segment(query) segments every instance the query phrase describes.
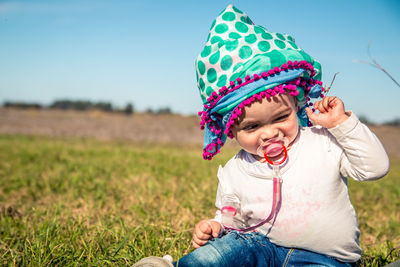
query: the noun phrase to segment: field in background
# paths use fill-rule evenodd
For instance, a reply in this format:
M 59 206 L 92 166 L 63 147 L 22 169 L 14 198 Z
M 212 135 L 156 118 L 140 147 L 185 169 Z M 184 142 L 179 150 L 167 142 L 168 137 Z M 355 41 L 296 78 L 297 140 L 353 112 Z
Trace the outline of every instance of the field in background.
M 0 265 L 21 266 L 108 265 L 130 265 L 144 256 L 170 254 L 176 259 L 191 251 L 191 231 L 197 221 L 213 216 L 215 195 L 217 183 L 216 172 L 218 165 L 223 164 L 237 151 L 235 145 L 229 145 L 211 162 L 201 159 L 201 143 L 190 141 L 191 130 L 196 138 L 201 137 L 195 118 L 172 116 L 172 121 L 165 117 L 155 116 L 141 124 L 131 122 L 144 117 L 119 117 L 123 125 L 118 124 L 101 113 L 67 114 L 37 114 L 24 111 L 32 119 L 28 120 L 14 114 L 0 117 L 0 129 L 16 129 L 15 124 L 19 122 L 20 129 L 34 128 L 38 124 L 59 134 L 24 132 L 22 136 L 16 132 L 0 135 Z M 350 180 L 349 184 L 352 201 L 358 213 L 361 232 L 361 244 L 364 250 L 362 266 L 380 266 L 400 258 L 400 163 L 400 157 L 391 152 L 391 169 L 387 177 L 375 182 L 356 183 Z M 112 133 L 111 129 L 103 130 L 108 125 L 114 125 L 114 133 L 121 130 L 143 132 L 142 139 L 136 141 L 125 137 L 100 138 L 69 134 L 69 128 L 75 129 L 76 133 L 88 132 L 90 127 Z M 384 143 L 392 142 L 391 147 L 396 147 L 397 138 L 387 141 L 390 136 L 399 136 L 396 129 L 387 128 Z M 57 123 L 64 123 L 57 129 L 51 128 L 42 117 L 47 116 Z M 156 133 L 146 132 L 152 127 L 158 128 Z M 168 130 L 173 126 L 178 127 L 178 133 Z M 156 140 L 157 135 L 164 136 L 165 140 Z
M 95 110 L 86 112 L 69 110 L 68 111 L 44 109 L 40 110 L 30 109 L 32 110 L 10 109 L 0 107 L 0 134 L 16 134 L 65 137 L 90 137 L 100 140 L 122 140 L 136 142 L 146 142 L 176 144 L 202 144 L 203 132 L 199 130 L 199 124 L 200 120 L 198 116 L 183 116 L 171 114 L 135 114 L 128 116 L 123 114 L 103 112 Z M 379 137 L 389 154 L 400 158 L 400 127 L 384 126 L 371 126 L 372 131 Z M 227 146 L 236 146 L 228 141 Z
M 79 265 L 128 265 L 145 256 L 171 254 L 175 259 L 190 251 L 191 230 L 198 220 L 213 216 L 216 185 L 215 170 L 235 153 L 235 149 L 227 149 L 213 162 L 203 161 L 198 152 L 201 147 L 194 145 L 157 145 L 96 141 L 91 139 L 14 136 L 2 135 L 0 139 L 0 174 L 2 185 L 0 191 L 1 212 L 0 217 L 0 265 L 63 266 L 73 262 Z M 358 212 L 362 234 L 361 243 L 365 251 L 364 259 L 369 267 L 374 262 L 382 264 L 400 257 L 400 209 L 400 160 L 394 160 L 388 177 L 379 181 L 364 183 L 350 182 L 351 198 Z

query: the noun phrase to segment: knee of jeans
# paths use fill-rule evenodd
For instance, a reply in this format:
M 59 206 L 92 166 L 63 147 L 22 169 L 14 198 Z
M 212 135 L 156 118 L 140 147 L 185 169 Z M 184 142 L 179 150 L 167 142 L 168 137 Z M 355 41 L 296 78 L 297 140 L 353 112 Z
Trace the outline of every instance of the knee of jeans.
M 177 266 L 228 266 L 225 261 L 224 258 L 218 250 L 213 246 L 209 244 L 206 245 L 197 249 L 191 253 L 188 254 L 179 260 Z

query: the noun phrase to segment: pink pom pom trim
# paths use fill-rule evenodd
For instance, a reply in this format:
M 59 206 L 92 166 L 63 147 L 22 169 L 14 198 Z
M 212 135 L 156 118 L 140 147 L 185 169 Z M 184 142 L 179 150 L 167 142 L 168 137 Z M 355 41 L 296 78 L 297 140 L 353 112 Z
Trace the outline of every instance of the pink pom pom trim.
M 250 106 L 255 101 L 259 101 L 263 98 L 269 98 L 279 94 L 283 94 L 287 92 L 294 97 L 299 95 L 299 91 L 296 90 L 298 86 L 303 88 L 307 105 L 310 100 L 308 93 L 313 86 L 317 84 L 322 87 L 322 82 L 312 78 L 306 79 L 299 77 L 291 81 L 252 95 L 237 106 L 232 113 L 223 133 L 215 121 L 213 121 L 209 115 L 209 111 L 215 106 L 222 97 L 246 85 L 262 78 L 266 78 L 282 71 L 293 69 L 303 69 L 310 73 L 311 77 L 315 76 L 315 71 L 312 65 L 306 61 L 295 61 L 293 62 L 289 60 L 280 67 L 276 67 L 260 74 L 254 74 L 251 78 L 250 74 L 245 76 L 244 81 L 240 78 L 236 78 L 236 81 L 229 81 L 229 87 L 224 86 L 218 90 L 218 93 L 214 91 L 207 100 L 208 103 L 204 104 L 204 110 L 199 112 L 198 114 L 201 118 L 200 127 L 203 131 L 207 125 L 211 132 L 213 132 L 218 136 L 215 142 L 208 145 L 203 151 L 203 158 L 206 159 L 211 160 L 214 155 L 220 152 L 220 148 L 225 144 L 221 141 L 224 133 L 230 138 L 234 137 L 231 129 L 235 122 L 241 115 L 245 106 Z M 322 92 L 326 90 L 323 87 Z

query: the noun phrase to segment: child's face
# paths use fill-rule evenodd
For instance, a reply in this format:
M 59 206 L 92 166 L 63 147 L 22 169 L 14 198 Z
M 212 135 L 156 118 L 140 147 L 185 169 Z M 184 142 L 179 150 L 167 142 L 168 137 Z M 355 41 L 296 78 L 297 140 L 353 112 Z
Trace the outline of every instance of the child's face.
M 298 122 L 296 112 L 297 109 L 294 97 L 286 94 L 280 94 L 268 99 L 264 98 L 260 101 L 255 101 L 249 106 L 244 108 L 242 115 L 235 124 L 232 129 L 233 134 L 241 147 L 246 151 L 252 154 L 257 160 L 264 160 L 257 155 L 257 148 L 264 142 L 275 137 L 285 137 L 289 140 L 288 150 L 298 134 Z

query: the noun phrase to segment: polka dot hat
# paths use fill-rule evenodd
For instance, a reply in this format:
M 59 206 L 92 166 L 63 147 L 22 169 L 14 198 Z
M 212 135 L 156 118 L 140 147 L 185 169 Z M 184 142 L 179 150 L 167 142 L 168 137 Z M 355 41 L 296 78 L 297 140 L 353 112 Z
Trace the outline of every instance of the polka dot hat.
M 204 159 L 210 159 L 219 152 L 228 137 L 233 138 L 231 127 L 242 112 L 243 108 L 258 100 L 287 92 L 298 99 L 299 107 L 298 115 L 299 123 L 303 126 L 311 126 L 305 111 L 305 107 L 310 105 L 311 98 L 323 97 L 322 93 L 323 89 L 320 81 L 321 75 L 321 65 L 296 45 L 294 38 L 287 34 L 276 33 L 270 32 L 262 26 L 255 25 L 247 15 L 230 4 L 220 14 L 213 22 L 204 48 L 195 62 L 198 88 L 205 108 L 198 114 L 202 118 L 201 129 L 205 129 L 203 153 Z

